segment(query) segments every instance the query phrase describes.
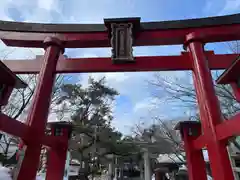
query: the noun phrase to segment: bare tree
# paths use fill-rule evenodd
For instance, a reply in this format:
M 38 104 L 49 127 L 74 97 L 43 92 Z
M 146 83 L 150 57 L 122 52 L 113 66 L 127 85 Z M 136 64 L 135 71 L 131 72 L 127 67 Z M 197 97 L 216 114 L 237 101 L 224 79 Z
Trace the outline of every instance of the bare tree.
M 183 155 L 182 141 L 179 132 L 175 131 L 174 127 L 178 121 L 176 120 L 164 120 L 156 116 L 155 117 L 151 117 L 155 119 L 155 123 L 147 127 L 144 123 L 141 123 L 132 128 L 132 133 L 133 131 L 136 140 L 139 140 L 149 141 L 149 144 L 145 146 L 150 149 L 153 153 L 162 154 L 167 154 L 170 160 L 174 162 L 178 161 L 183 162 L 185 158 L 184 153 Z M 150 138 L 145 138 L 148 137 Z M 135 142 L 138 143 L 137 141 Z
M 168 77 L 166 76 L 164 77 L 162 73 L 155 73 L 152 79 L 148 83 L 151 89 L 154 88 L 153 97 L 159 100 L 158 102 L 163 102 L 163 104 L 167 104 L 173 106 L 174 108 L 182 111 L 182 114 L 178 115 L 186 118 L 183 120 L 200 120 L 199 115 L 198 105 L 196 99 L 196 95 L 194 86 L 192 80 L 192 74 L 190 71 L 182 72 L 183 76 L 178 76 L 173 78 L 172 76 Z M 174 130 L 174 126 L 179 120 L 174 121 L 172 120 L 165 120 L 155 115 L 151 117 L 151 113 L 149 118 L 154 119 L 154 124 L 147 128 L 145 124 L 139 124 L 134 127 L 132 131 L 136 137 L 141 137 L 147 131 L 152 131 L 152 136 L 156 139 L 166 139 L 174 145 L 175 149 L 172 153 L 180 160 L 184 159 L 183 151 L 182 142 L 179 134 Z M 226 120 L 230 117 L 236 114 L 240 110 L 240 106 L 233 94 L 230 85 L 224 85 L 214 84 L 215 86 L 216 94 L 220 102 L 221 109 L 224 117 Z M 232 52 L 239 53 L 240 48 L 239 41 L 235 41 L 237 42 L 225 43 L 226 47 Z M 212 74 L 215 79 L 219 77 L 221 71 L 213 71 Z M 234 139 L 230 142 L 232 142 L 236 148 L 240 150 L 239 143 Z M 153 105 L 157 108 L 158 108 L 158 105 Z
M 35 79 L 35 75 L 24 75 L 26 76 L 22 76 L 22 78 L 27 84 L 31 84 L 29 87 L 28 85 L 26 89 L 18 89 L 14 90 L 10 97 L 9 102 L 7 105 L 2 108 L 2 112 L 12 118 L 21 120 L 21 118 L 20 118 L 22 114 L 25 110 L 29 103 L 33 95 L 35 85 L 33 83 Z M 11 135 L 4 133 L 2 133 L 1 136 L 0 146 L 1 148 L 0 152 L 2 153 L 2 162 L 4 166 L 6 162 L 7 164 L 7 159 L 11 156 L 16 152 L 17 145 L 19 141 L 19 138 L 17 138 Z
M 198 105 L 196 99 L 196 95 L 194 86 L 192 80 L 191 81 L 192 76 L 191 72 L 187 71 L 184 77 L 178 77 L 171 79 L 164 77 L 159 73 L 155 74 L 152 80 L 149 81 L 149 85 L 155 88 L 155 94 L 153 94 L 154 97 L 160 99 L 164 99 L 164 102 L 170 104 L 176 108 L 180 109 L 184 111 L 188 111 L 189 119 L 192 120 L 200 120 L 199 115 Z M 240 104 L 236 100 L 235 96 L 233 94 L 231 87 L 228 85 L 216 84 L 215 82 L 214 86 L 217 96 L 219 100 L 222 113 L 225 120 L 227 120 L 234 115 L 240 111 Z M 237 53 L 239 52 L 239 41 L 235 41 L 230 43 L 226 43 L 226 45 L 232 52 Z M 220 76 L 221 71 L 212 71 L 212 75 L 215 80 Z M 240 151 L 240 145 L 234 138 L 232 142 Z M 160 92 L 164 92 L 164 96 L 159 96 Z

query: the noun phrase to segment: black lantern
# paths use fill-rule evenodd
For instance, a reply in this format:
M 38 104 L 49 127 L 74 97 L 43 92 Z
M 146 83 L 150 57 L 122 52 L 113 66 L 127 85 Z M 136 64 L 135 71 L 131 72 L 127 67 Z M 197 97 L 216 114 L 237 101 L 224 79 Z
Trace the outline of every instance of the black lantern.
M 68 139 L 69 138 L 71 137 L 72 129 L 72 124 L 69 122 L 61 121 L 59 122 L 50 122 L 48 123 L 48 127 L 50 127 L 50 129 L 54 130 L 52 131 L 54 136 L 65 136 L 64 133 L 64 128 L 67 132 Z

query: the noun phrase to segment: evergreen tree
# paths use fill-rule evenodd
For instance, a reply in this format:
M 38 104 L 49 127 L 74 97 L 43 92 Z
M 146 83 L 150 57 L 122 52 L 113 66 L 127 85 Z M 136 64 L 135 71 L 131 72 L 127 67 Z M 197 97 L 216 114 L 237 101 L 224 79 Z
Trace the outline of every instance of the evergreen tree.
M 124 143 L 126 139 L 122 139 L 122 134 L 111 127 L 111 122 L 113 118 L 113 105 L 115 98 L 118 94 L 116 90 L 106 85 L 105 77 L 99 80 L 94 80 L 93 78 L 89 78 L 89 86 L 84 87 L 80 84 L 66 84 L 62 86 L 61 90 L 63 94 L 59 100 L 58 104 L 68 104 L 68 109 L 64 105 L 61 113 L 71 112 L 71 120 L 74 126 L 72 138 L 70 142 L 70 147 L 72 158 L 78 160 L 81 164 L 81 169 L 79 175 L 83 178 L 87 179 L 89 175 L 98 173 L 108 162 L 106 155 L 111 154 L 122 156 L 130 155 L 132 151 L 136 151 L 133 147 L 134 145 L 130 143 Z

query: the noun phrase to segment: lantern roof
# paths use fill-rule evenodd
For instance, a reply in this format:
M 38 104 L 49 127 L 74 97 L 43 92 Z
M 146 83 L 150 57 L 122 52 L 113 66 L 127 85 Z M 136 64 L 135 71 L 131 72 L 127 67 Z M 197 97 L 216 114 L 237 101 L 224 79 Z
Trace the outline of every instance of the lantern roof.
M 14 88 L 18 89 L 22 88 L 26 88 L 27 86 L 27 84 L 22 80 L 14 73 L 1 61 L 0 62 L 0 83 L 12 86 L 14 86 Z

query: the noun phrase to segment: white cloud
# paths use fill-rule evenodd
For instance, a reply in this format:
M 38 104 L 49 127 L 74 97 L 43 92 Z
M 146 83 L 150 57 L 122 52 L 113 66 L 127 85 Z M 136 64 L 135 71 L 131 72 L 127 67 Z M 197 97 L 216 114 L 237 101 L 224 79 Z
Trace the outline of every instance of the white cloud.
M 38 0 L 37 4 L 38 2 L 38 7 L 41 8 L 48 10 L 48 11 L 53 10 L 58 10 L 58 0 Z
M 239 11 L 240 7 L 240 0 L 226 0 L 223 8 L 220 12 L 219 14 L 234 13 L 235 11 Z
M 6 13 L 6 8 L 7 8 L 9 4 L 12 0 L 1 0 L 0 3 L 0 18 L 1 20 L 12 21 L 12 20 Z
M 214 4 L 215 3 L 211 1 L 207 1 L 204 8 L 203 7 L 203 12 L 206 13 L 207 13 L 212 10 Z
M 206 15 L 210 16 L 214 16 L 218 15 L 218 16 L 230 14 L 239 13 L 240 5 L 240 0 L 213 0 L 209 1 L 206 1 L 206 3 L 203 9 L 203 13 Z
M 13 60 L 20 59 L 28 60 L 33 59 L 38 55 L 42 55 L 44 54 L 44 50 L 39 48 L 26 48 L 6 47 L 5 45 L 1 45 L 1 41 L 0 44 L 0 52 L 1 52 L 0 56 L 0 60 Z
M 135 124 L 137 123 L 136 119 L 131 119 L 132 117 L 127 114 L 122 114 L 122 116 L 118 117 L 119 118 L 113 120 L 112 122 L 112 126 L 118 131 L 119 131 L 124 134 L 128 134 L 131 133 L 131 129 L 134 125 Z
M 133 111 L 135 113 L 144 111 L 148 110 L 146 111 L 150 111 L 156 108 L 156 106 L 158 106 L 162 103 L 159 98 L 149 97 L 146 98 L 139 102 L 135 104 Z

